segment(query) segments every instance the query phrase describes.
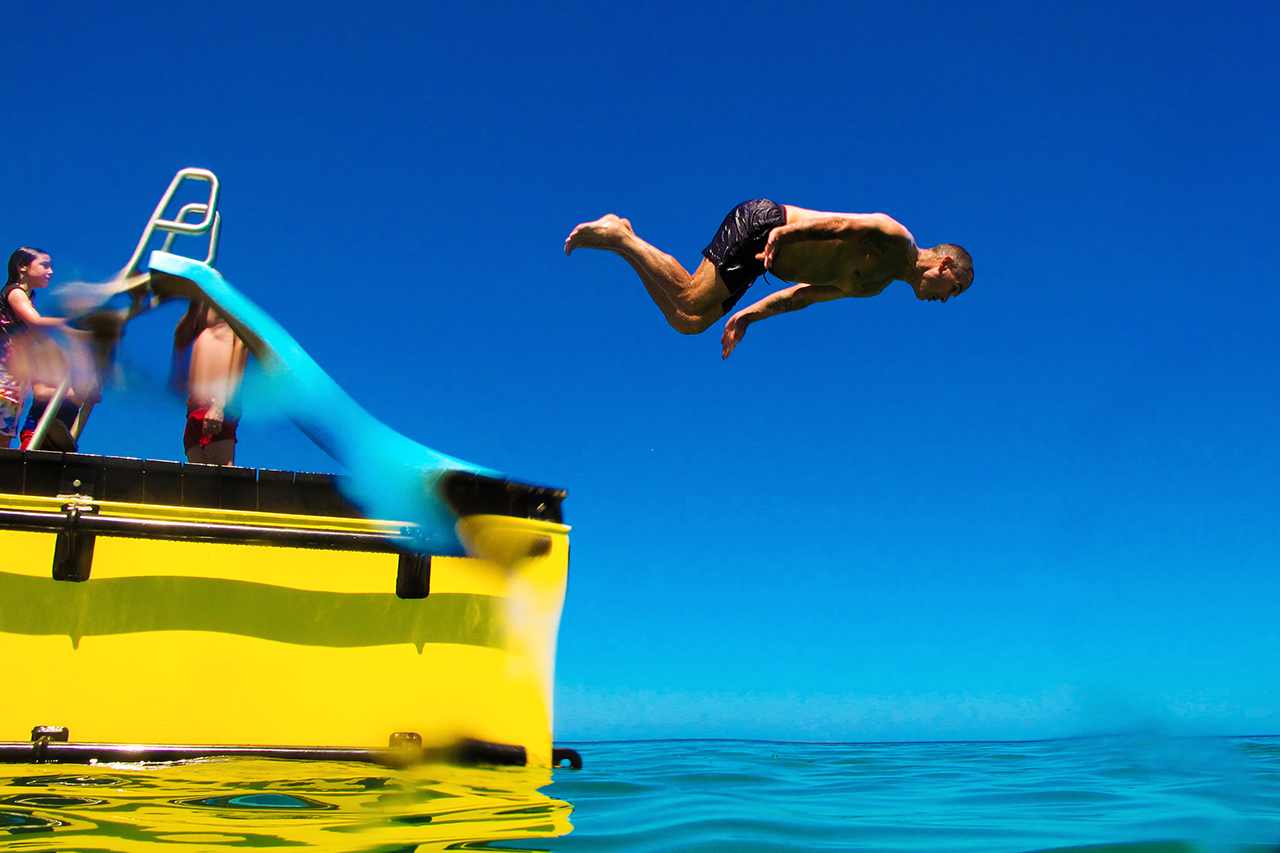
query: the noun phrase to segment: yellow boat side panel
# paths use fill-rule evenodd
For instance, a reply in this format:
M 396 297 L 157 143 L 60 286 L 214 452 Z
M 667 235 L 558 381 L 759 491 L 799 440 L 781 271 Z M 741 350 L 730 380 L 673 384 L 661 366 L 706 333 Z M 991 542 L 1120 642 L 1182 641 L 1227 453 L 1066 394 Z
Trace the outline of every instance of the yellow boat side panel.
M 393 554 L 291 549 L 252 545 L 132 539 L 99 536 L 95 544 L 92 579 L 159 576 L 193 578 L 210 578 L 266 584 L 293 589 L 348 593 L 386 593 L 395 591 L 397 556 Z
M 52 566 L 56 535 L 52 533 L 41 533 L 0 530 L 0 571 L 34 577 L 47 578 L 51 577 Z M 6 597 L 0 599 L 0 607 L 7 611 L 20 600 Z
M 30 673 L 0 702 L 0 740 L 26 740 L 33 725 L 66 726 L 78 742 L 379 747 L 396 731 L 418 732 L 426 745 L 445 745 L 463 737 L 526 747 L 531 765 L 550 765 L 554 642 L 567 579 L 568 527 L 551 522 L 495 516 L 471 516 L 466 520 L 504 561 L 434 557 L 428 597 L 408 600 L 396 597 L 397 555 L 257 545 L 96 537 L 90 579 L 79 583 L 51 579 L 55 534 L 0 530 L 0 653 L 17 672 Z
M 93 577 L 97 578 L 160 575 L 237 579 L 305 589 L 345 592 L 394 592 L 398 558 L 391 554 L 311 550 L 305 559 L 279 560 L 280 548 L 199 542 L 177 542 L 98 537 L 95 546 Z M 507 572 L 489 561 L 438 556 L 431 561 L 431 591 L 499 596 L 504 592 Z M 36 577 L 50 577 L 55 534 L 0 530 L 0 553 L 4 553 L 2 571 Z
M 32 676 L 5 699 L 0 739 L 26 741 L 35 725 L 67 726 L 74 740 L 83 742 L 385 747 L 392 732 L 419 732 L 427 745 L 447 745 L 462 737 L 526 746 L 532 763 L 549 764 L 549 728 L 539 685 L 511 679 L 508 656 L 500 650 L 461 645 L 430 644 L 420 653 L 409 644 L 356 648 L 304 647 L 241 636 L 200 632 L 168 631 L 85 637 L 74 647 L 68 637 L 3 636 L 7 656 L 27 662 Z

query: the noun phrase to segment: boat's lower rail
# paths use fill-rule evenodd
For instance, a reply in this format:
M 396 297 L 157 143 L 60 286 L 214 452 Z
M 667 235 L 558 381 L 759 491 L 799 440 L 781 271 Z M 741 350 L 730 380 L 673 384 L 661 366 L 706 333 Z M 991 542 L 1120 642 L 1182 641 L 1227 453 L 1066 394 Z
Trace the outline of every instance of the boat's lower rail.
M 413 548 L 415 540 L 405 527 L 400 535 L 355 531 L 229 523 L 147 519 L 103 514 L 93 505 L 70 503 L 63 506 L 61 514 L 34 511 L 0 510 L 0 527 L 21 531 L 114 536 L 185 541 L 268 544 L 283 547 L 379 552 L 396 552 Z
M 213 758 L 242 758 L 371 763 L 391 767 L 401 767 L 424 763 L 447 763 L 462 766 L 526 766 L 527 752 L 523 746 L 488 742 L 467 738 L 447 747 L 423 748 L 420 737 L 414 733 L 393 734 L 388 748 L 341 748 L 329 747 L 84 743 L 68 742 L 66 729 L 37 727 L 30 742 L 0 742 L 0 763 L 15 764 L 59 763 L 69 764 L 177 762 Z M 582 758 L 576 750 L 557 746 L 553 751 L 553 766 L 567 765 L 574 769 L 582 769 Z

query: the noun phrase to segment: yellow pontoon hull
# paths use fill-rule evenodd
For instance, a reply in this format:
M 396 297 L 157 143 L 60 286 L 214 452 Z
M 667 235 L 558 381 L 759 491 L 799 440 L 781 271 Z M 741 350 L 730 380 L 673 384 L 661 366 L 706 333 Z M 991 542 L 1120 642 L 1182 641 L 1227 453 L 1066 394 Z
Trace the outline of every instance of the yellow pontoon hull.
M 412 733 L 428 751 L 471 741 L 522 749 L 529 765 L 552 764 L 552 689 L 556 639 L 568 568 L 568 527 L 553 520 L 476 512 L 461 518 L 458 535 L 482 557 L 421 557 L 424 597 L 404 597 L 415 558 L 394 550 L 346 550 L 401 532 L 394 523 L 343 517 L 97 500 L 83 495 L 0 495 L 0 649 L 11 670 L 10 688 L 0 707 L 0 741 L 27 741 L 34 727 L 65 727 L 75 743 L 385 748 L 394 733 Z M 67 564 L 69 547 L 82 550 L 92 535 L 86 581 L 55 579 L 56 563 Z M 348 538 L 324 543 L 302 542 L 312 535 Z M 62 465 L 89 464 L 69 453 Z

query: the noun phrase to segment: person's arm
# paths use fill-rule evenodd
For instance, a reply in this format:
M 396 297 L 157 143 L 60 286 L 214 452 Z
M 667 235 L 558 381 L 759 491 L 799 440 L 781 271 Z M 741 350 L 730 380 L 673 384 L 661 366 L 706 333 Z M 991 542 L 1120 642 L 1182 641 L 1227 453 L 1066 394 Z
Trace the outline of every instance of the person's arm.
M 19 288 L 14 288 L 8 295 L 9 304 L 15 314 L 22 322 L 31 327 L 67 327 L 63 318 L 44 317 L 40 315 L 25 292 Z
M 766 270 L 771 270 L 774 257 L 781 246 L 805 241 L 863 239 L 869 241 L 875 248 L 883 253 L 904 239 L 910 240 L 911 236 L 901 224 L 882 214 L 832 214 L 834 215 L 809 218 L 775 228 L 770 232 L 765 249 L 755 257 L 763 262 Z
M 174 337 L 174 350 L 180 350 L 190 346 L 203 329 L 205 317 L 204 305 L 201 301 L 193 299 L 189 301 L 188 309 L 175 328 Z
M 832 285 L 814 285 L 801 283 L 774 293 L 754 304 L 735 313 L 726 323 L 722 337 L 722 358 L 727 359 L 744 335 L 748 325 L 764 318 L 804 308 L 814 303 L 830 301 L 848 296 L 846 292 Z

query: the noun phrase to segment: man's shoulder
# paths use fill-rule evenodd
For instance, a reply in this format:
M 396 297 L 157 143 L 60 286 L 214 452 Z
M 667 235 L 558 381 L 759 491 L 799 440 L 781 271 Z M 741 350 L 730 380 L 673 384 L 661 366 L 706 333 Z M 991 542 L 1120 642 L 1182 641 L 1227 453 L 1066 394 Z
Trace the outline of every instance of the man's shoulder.
M 862 241 L 871 244 L 883 255 L 894 254 L 910 254 L 917 250 L 913 235 L 898 221 L 883 213 L 863 214 L 865 227 L 861 232 Z
M 850 214 L 850 216 L 858 218 L 870 229 L 877 230 L 887 235 L 910 239 L 910 233 L 902 224 L 892 217 L 883 213 L 870 213 L 866 214 Z

